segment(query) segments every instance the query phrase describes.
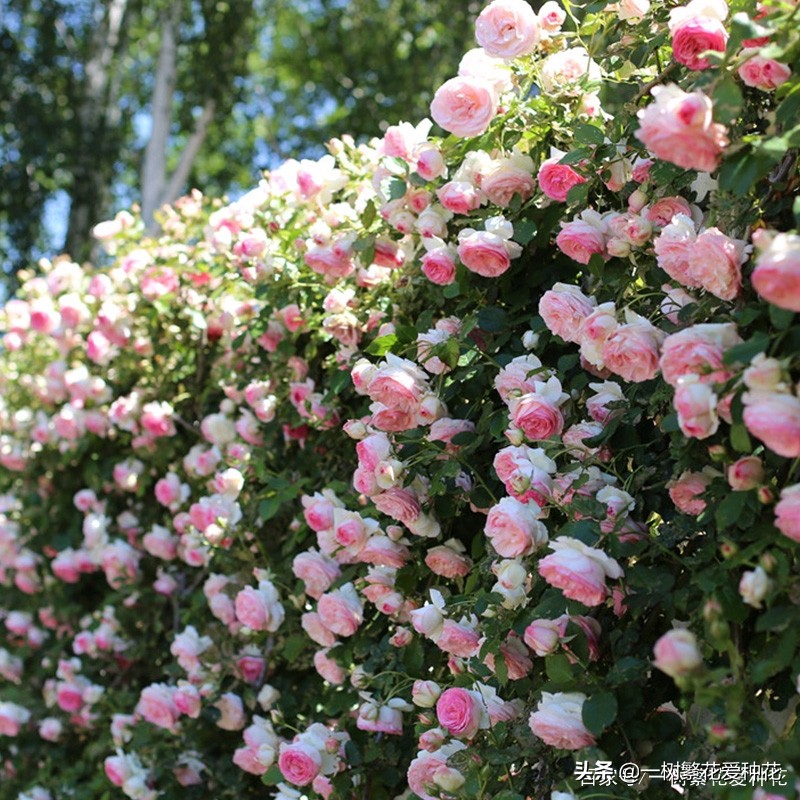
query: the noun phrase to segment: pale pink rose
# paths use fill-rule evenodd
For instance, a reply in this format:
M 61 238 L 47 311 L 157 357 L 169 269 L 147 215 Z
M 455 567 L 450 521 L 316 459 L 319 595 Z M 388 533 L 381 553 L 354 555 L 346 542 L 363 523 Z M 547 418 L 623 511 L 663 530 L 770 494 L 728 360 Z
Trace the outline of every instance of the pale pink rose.
M 541 28 L 549 34 L 551 34 L 559 32 L 566 18 L 566 13 L 562 7 L 554 0 L 547 0 L 540 8 L 538 12 L 538 17 Z
M 334 633 L 328 629 L 317 612 L 307 612 L 301 615 L 301 625 L 303 629 L 313 641 L 323 647 L 332 647 L 336 642 L 336 637 Z
M 532 7 L 524 0 L 493 0 L 481 13 L 476 21 L 476 40 L 490 56 L 508 59 L 531 53 L 541 38 L 539 21 Z
M 722 152 L 728 144 L 727 132 L 725 126 L 712 122 L 712 101 L 701 92 L 686 93 L 673 84 L 655 87 L 650 92 L 657 100 L 638 113 L 640 127 L 636 134 L 653 155 L 687 169 L 695 169 L 702 172 L 712 172 L 717 168 Z
M 290 783 L 297 786 L 305 786 L 312 782 L 320 772 L 322 765 L 322 757 L 318 749 L 302 741 L 298 741 L 290 744 L 284 743 L 280 744 L 280 753 L 278 761 L 279 768 L 284 778 Z
M 462 181 L 450 181 L 436 191 L 437 197 L 444 208 L 455 214 L 466 215 L 478 209 L 483 201 L 482 192 L 470 182 Z
M 481 640 L 479 635 L 471 626 L 461 623 L 457 623 L 450 619 L 445 619 L 442 625 L 441 633 L 435 642 L 442 651 L 461 658 L 470 658 L 478 652 Z
M 602 360 L 605 366 L 615 374 L 631 382 L 642 382 L 654 378 L 658 372 L 659 365 L 660 345 L 665 335 L 645 319 L 641 318 L 633 322 L 619 326 L 611 336 L 605 340 L 602 350 Z
M 185 683 L 177 687 L 172 696 L 175 706 L 180 713 L 188 716 L 193 719 L 199 718 L 202 707 L 202 701 L 198 689 L 193 684 Z
M 660 637 L 655 644 L 653 665 L 672 678 L 688 675 L 702 665 L 702 657 L 699 651 L 696 638 L 690 631 L 683 629 L 673 629 Z
M 530 354 L 523 356 L 519 356 L 515 358 L 500 371 L 495 378 L 494 385 L 503 401 L 507 403 L 515 396 L 536 391 L 536 380 L 540 379 L 544 373 L 550 374 L 544 370 L 541 361 L 535 356 Z
M 682 64 L 691 70 L 703 70 L 711 66 L 710 60 L 700 56 L 706 51 L 724 52 L 728 38 L 727 30 L 721 21 L 712 17 L 698 16 L 686 20 L 675 26 L 671 26 L 673 56 L 678 63 Z
M 306 594 L 317 599 L 326 591 L 341 572 L 340 568 L 334 560 L 312 549 L 306 552 L 298 554 L 293 561 L 293 572 L 297 578 L 304 582 Z
M 338 589 L 322 595 L 318 602 L 318 613 L 323 624 L 335 634 L 345 637 L 352 636 L 363 621 L 363 607 L 352 583 L 347 583 Z
M 544 94 L 580 93 L 580 88 L 577 84 L 583 80 L 596 81 L 600 79 L 602 75 L 599 65 L 591 58 L 584 47 L 572 47 L 565 49 L 560 49 L 550 55 L 542 62 L 540 74 L 540 84 Z
M 642 215 L 647 220 L 652 223 L 654 227 L 663 228 L 670 224 L 675 216 L 681 214 L 692 220 L 692 208 L 687 200 L 681 197 L 675 196 L 668 196 L 657 200 L 642 209 Z
M 539 656 L 546 656 L 555 652 L 566 631 L 567 619 L 561 618 L 556 620 L 546 619 L 535 619 L 527 627 L 524 634 L 524 642 Z
M 596 254 L 606 256 L 606 239 L 603 229 L 580 218 L 577 218 L 570 222 L 561 222 L 562 229 L 556 237 L 556 244 L 566 255 L 581 264 L 588 264 L 592 256 Z
M 628 20 L 637 21 L 643 18 L 648 14 L 651 5 L 649 0 L 621 0 L 618 4 L 618 15 L 621 20 Z
M 17 736 L 20 732 L 23 726 L 30 720 L 31 714 L 25 707 L 11 702 L 6 702 L 0 701 L 0 735 L 9 736 Z
M 734 323 L 696 325 L 668 336 L 663 343 L 660 365 L 664 380 L 672 386 L 676 386 L 680 378 L 689 375 L 696 375 L 703 383 L 720 383 L 726 381 L 732 373 L 723 366 L 724 351 L 741 342 Z
M 603 368 L 603 348 L 607 340 L 619 327 L 617 320 L 615 307 L 613 302 L 608 302 L 600 305 L 584 319 L 581 327 L 579 339 L 581 355 L 587 362 L 597 368 Z
M 446 763 L 446 756 L 436 753 L 420 752 L 411 762 L 408 768 L 407 775 L 408 784 L 411 790 L 423 800 L 437 800 L 440 794 L 439 788 L 434 781 L 434 777 L 438 771 L 448 769 Z M 429 793 L 435 791 L 435 796 Z
M 607 215 L 607 221 L 608 227 L 615 237 L 624 245 L 631 247 L 641 248 L 648 242 L 652 234 L 652 224 L 643 217 L 631 212 L 619 214 Z
M 420 517 L 421 509 L 419 501 L 413 491 L 406 489 L 393 488 L 375 495 L 371 498 L 377 509 L 382 513 L 406 525 L 412 525 Z
M 693 516 L 697 516 L 705 510 L 707 503 L 702 497 L 710 482 L 710 478 L 704 473 L 684 471 L 678 478 L 667 483 L 667 489 L 674 504 L 681 512 Z
M 560 536 L 549 545 L 554 552 L 540 561 L 538 565 L 538 571 L 549 584 L 560 589 L 566 597 L 576 600 L 588 606 L 600 605 L 606 599 L 608 592 L 606 578 L 621 578 L 623 573 L 621 568 L 617 562 L 598 549 L 589 547 L 578 540 Z
M 446 81 L 435 93 L 430 109 L 433 120 L 445 130 L 460 138 L 468 138 L 478 136 L 485 132 L 498 112 L 498 98 L 492 84 L 480 79 L 460 76 Z
M 690 260 L 694 244 L 697 238 L 694 223 L 690 217 L 682 214 L 676 214 L 654 242 L 654 251 L 656 255 L 658 266 L 662 269 L 674 280 L 685 286 L 697 288 L 701 285 L 692 272 Z
M 496 234 L 487 230 L 481 231 L 466 229 L 459 234 L 458 256 L 464 265 L 471 271 L 484 277 L 495 278 L 506 272 L 510 266 L 512 258 L 519 256 L 521 249 L 514 243 L 502 238 Z
M 467 576 L 472 566 L 472 560 L 465 555 L 446 545 L 441 545 L 430 549 L 426 554 L 425 563 L 434 574 L 451 579 Z
M 673 404 L 678 416 L 679 426 L 684 435 L 690 438 L 705 439 L 717 432 L 719 421 L 716 412 L 718 398 L 708 384 L 699 382 L 696 376 L 687 376 L 679 379 L 674 395 Z
M 284 610 L 278 599 L 277 591 L 273 585 L 266 581 L 261 581 L 258 589 L 248 585 L 238 593 L 235 599 L 235 608 L 238 621 L 255 631 L 276 631 L 284 619 Z
M 743 415 L 744 424 L 750 433 L 759 439 L 771 450 L 779 455 L 789 458 L 800 458 L 800 399 L 792 395 L 780 393 L 753 392 L 744 394 L 745 409 Z
M 158 727 L 166 729 L 173 732 L 177 730 L 177 725 L 180 714 L 173 699 L 175 688 L 162 683 L 155 683 L 142 690 L 136 710 L 144 719 Z
M 414 704 L 422 708 L 432 708 L 435 704 L 441 694 L 441 689 L 438 684 L 432 681 L 420 680 L 415 680 L 412 689 L 412 700 Z
M 219 710 L 221 715 L 216 724 L 219 728 L 229 731 L 241 730 L 246 724 L 246 715 L 241 697 L 234 693 L 229 692 L 222 695 L 219 699 L 213 706 Z
M 453 736 L 460 738 L 470 739 L 475 736 L 481 725 L 481 718 L 484 711 L 482 702 L 478 693 L 462 688 L 449 688 L 442 693 L 436 704 L 436 713 L 439 724 Z
M 308 525 L 317 533 L 333 527 L 334 508 L 342 506 L 341 502 L 331 493 L 325 493 L 321 494 L 317 492 L 312 496 L 304 495 L 301 499 L 304 517 Z
M 800 235 L 768 232 L 764 231 L 756 231 L 753 235 L 753 241 L 760 251 L 756 261 L 756 267 L 751 276 L 753 287 L 762 298 L 779 307 L 800 313 Z
M 540 394 L 532 392 L 511 399 L 509 406 L 509 412 L 514 425 L 522 431 L 527 439 L 531 441 L 544 440 L 561 433 L 564 425 L 564 418 L 559 408 Z
M 131 769 L 126 760 L 123 756 L 108 756 L 104 761 L 104 770 L 107 777 L 113 785 L 120 787 L 132 774 Z
M 389 353 L 385 362 L 378 369 L 366 388 L 369 396 L 374 402 L 382 404 L 388 409 L 407 412 L 415 412 L 422 398 L 422 394 L 427 382 L 427 378 L 420 368 L 412 362 Z
M 536 710 L 530 716 L 529 725 L 534 735 L 543 740 L 548 745 L 562 749 L 575 750 L 596 744 L 595 738 L 586 728 L 582 721 L 582 707 L 587 698 L 583 693 L 553 693 L 543 692 Z
M 800 483 L 784 488 L 781 492 L 781 498 L 775 507 L 775 525 L 781 533 L 796 542 L 800 542 Z
M 577 343 L 580 338 L 582 325 L 585 319 L 595 310 L 596 300 L 583 294 L 578 287 L 557 282 L 553 287 L 542 295 L 538 308 L 539 313 L 550 331 L 560 336 L 566 341 Z
M 498 168 L 482 176 L 481 189 L 490 202 L 506 209 L 511 203 L 514 196 L 519 196 L 523 202 L 531 197 L 535 190 L 535 184 L 532 176 L 528 170 L 519 166 L 515 166 L 511 163 L 503 162 Z
M 316 651 L 313 660 L 314 666 L 318 674 L 325 680 L 334 685 L 339 685 L 343 684 L 346 678 L 346 672 L 336 661 L 327 655 L 327 650 Z
M 537 175 L 539 186 L 543 193 L 549 198 L 559 202 L 566 202 L 569 190 L 575 186 L 586 182 L 586 179 L 569 165 L 560 163 L 560 157 L 556 156 L 542 162 Z
M 425 253 L 421 259 L 421 271 L 431 282 L 437 285 L 448 285 L 454 282 L 456 275 L 456 266 L 454 254 L 450 247 L 440 247 Z
M 715 227 L 701 232 L 691 246 L 688 255 L 688 264 L 692 280 L 718 298 L 729 301 L 735 299 L 741 288 L 741 266 L 746 257 L 745 242 L 729 238 Z
M 537 519 L 540 509 L 536 504 L 524 504 L 512 497 L 505 497 L 488 512 L 484 531 L 498 554 L 505 558 L 514 558 L 530 554 L 548 541 L 546 527 Z
M 791 70 L 786 64 L 754 54 L 738 68 L 738 75 L 746 85 L 764 91 L 772 91 L 787 81 L 791 76 Z
M 727 472 L 727 479 L 730 486 L 734 491 L 747 491 L 756 488 L 764 482 L 765 478 L 765 472 L 762 460 L 756 456 L 747 456 L 740 458 L 728 467 Z

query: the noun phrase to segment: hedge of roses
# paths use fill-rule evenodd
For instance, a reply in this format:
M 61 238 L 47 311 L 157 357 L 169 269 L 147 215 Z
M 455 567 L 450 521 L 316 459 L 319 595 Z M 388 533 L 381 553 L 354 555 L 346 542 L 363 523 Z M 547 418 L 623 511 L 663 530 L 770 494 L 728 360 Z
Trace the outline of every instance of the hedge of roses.
M 432 122 L 400 123 L 365 146 L 343 137 L 318 161 L 287 161 L 234 204 L 192 193 L 162 212 L 160 239 L 145 238 L 136 214 L 124 212 L 94 230 L 110 257 L 102 269 L 60 258 L 40 264 L 0 313 L 5 333 L 0 364 L 0 792 L 3 798 L 410 798 L 675 797 L 669 780 L 582 787 L 575 766 L 745 762 L 779 764 L 786 780 L 688 788 L 689 796 L 794 797 L 800 750 L 796 711 L 800 654 L 800 246 L 797 162 L 800 105 L 798 7 L 784 1 L 728 8 L 723 0 L 696 0 L 673 6 L 640 0 L 533 8 L 521 0 L 493 0 L 476 20 L 477 43 L 432 100 L 431 115 L 448 137 L 431 136 Z

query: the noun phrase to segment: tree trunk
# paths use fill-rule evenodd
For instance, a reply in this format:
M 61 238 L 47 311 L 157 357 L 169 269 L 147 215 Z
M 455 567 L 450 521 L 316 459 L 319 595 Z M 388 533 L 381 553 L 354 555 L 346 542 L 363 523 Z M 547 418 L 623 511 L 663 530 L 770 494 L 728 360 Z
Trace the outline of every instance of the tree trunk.
M 73 154 L 70 214 L 64 249 L 78 260 L 89 259 L 92 250 L 91 229 L 105 214 L 117 150 L 112 133 L 120 115 L 118 104 L 118 81 L 112 80 L 114 63 L 122 44 L 122 35 L 129 0 L 110 0 L 98 8 L 105 11 L 91 40 L 90 55 L 85 65 L 80 104 L 76 110 L 81 137 Z

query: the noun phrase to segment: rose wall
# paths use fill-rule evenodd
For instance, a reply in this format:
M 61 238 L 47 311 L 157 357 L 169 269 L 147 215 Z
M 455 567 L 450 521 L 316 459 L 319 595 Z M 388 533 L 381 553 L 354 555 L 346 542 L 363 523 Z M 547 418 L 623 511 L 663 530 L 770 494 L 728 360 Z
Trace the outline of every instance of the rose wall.
M 690 797 L 795 797 L 800 744 L 796 713 L 800 662 L 800 255 L 798 183 L 800 12 L 791 2 L 668 5 L 641 0 L 532 8 L 520 0 L 494 0 L 476 20 L 476 43 L 435 96 L 430 111 L 446 138 L 433 136 L 431 122 L 400 123 L 366 145 L 335 139 L 320 161 L 287 161 L 234 204 L 192 193 L 161 213 L 162 236 L 147 239 L 137 216 L 124 212 L 94 229 L 108 255 L 104 266 L 77 265 L 65 257 L 39 263 L 0 314 L 0 794 L 21 800 L 73 798 L 464 798 L 677 797 L 667 781 L 582 787 L 575 763 L 634 763 L 645 769 L 678 762 L 776 762 L 786 781 L 690 788 Z

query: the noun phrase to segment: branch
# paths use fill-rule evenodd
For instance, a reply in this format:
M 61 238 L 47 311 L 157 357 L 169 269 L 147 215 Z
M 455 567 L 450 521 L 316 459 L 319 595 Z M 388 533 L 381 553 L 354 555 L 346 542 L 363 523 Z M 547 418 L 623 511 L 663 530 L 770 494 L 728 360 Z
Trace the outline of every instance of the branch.
M 202 112 L 197 121 L 193 132 L 182 152 L 179 163 L 171 176 L 161 199 L 161 204 L 169 204 L 179 197 L 187 180 L 192 166 L 201 148 L 207 134 L 209 126 L 213 120 L 216 104 L 215 99 L 207 99 Z

